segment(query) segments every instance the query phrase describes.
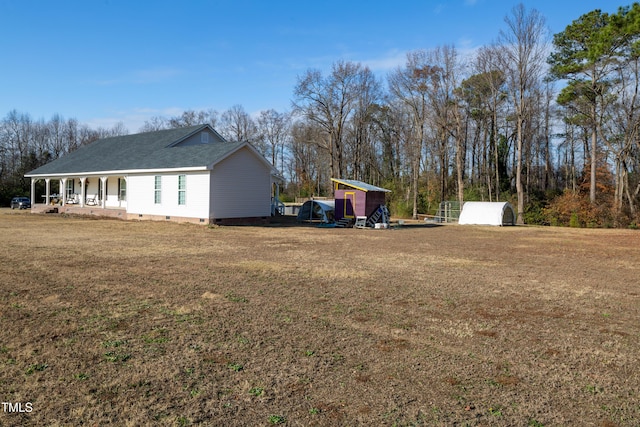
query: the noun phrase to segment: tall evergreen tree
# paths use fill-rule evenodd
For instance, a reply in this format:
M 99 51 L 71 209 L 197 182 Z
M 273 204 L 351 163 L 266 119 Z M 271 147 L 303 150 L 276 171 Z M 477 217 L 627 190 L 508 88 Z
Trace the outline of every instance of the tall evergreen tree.
M 581 16 L 566 27 L 564 31 L 554 35 L 553 41 L 554 49 L 549 58 L 551 76 L 557 79 L 566 79 L 570 82 L 561 92 L 558 99 L 559 103 L 563 104 L 586 105 L 586 110 L 579 112 L 588 118 L 591 130 L 590 163 L 590 203 L 596 203 L 596 168 L 598 156 L 598 126 L 600 101 L 608 88 L 608 80 L 613 69 L 616 64 L 616 56 L 623 40 L 619 32 L 614 32 L 610 26 L 610 16 L 597 9 Z

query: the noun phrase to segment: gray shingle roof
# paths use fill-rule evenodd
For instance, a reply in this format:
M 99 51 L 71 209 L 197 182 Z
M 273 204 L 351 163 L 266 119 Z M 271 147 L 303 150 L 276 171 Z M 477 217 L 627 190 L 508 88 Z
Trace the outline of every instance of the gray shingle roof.
M 204 167 L 211 166 L 245 143 L 233 142 L 214 142 L 206 144 L 179 146 L 172 145 L 208 127 L 206 124 L 188 127 L 107 138 L 96 141 L 34 170 L 30 172 L 25 176 L 71 174 L 113 171 L 125 171 L 145 169 L 162 169 Z

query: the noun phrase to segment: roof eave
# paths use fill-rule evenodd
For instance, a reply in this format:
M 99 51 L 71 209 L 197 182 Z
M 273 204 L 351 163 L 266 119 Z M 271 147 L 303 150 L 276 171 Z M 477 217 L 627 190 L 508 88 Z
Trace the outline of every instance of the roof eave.
M 212 166 L 197 166 L 195 167 L 160 168 L 146 169 L 135 169 L 119 170 L 97 171 L 74 172 L 60 173 L 26 174 L 25 177 L 30 178 L 58 178 L 67 177 L 94 176 L 117 175 L 147 174 L 152 173 L 163 173 L 180 171 L 189 172 L 204 171 L 211 170 Z

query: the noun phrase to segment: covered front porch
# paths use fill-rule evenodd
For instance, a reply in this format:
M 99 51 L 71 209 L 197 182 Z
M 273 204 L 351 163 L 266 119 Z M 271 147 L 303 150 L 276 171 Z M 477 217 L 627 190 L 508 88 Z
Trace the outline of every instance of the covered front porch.
M 31 182 L 31 199 L 32 211 L 45 211 L 52 207 L 65 208 L 64 211 L 68 211 L 72 208 L 93 210 L 98 209 L 113 209 L 126 211 L 127 206 L 126 191 L 127 176 L 110 175 L 92 176 L 32 177 Z

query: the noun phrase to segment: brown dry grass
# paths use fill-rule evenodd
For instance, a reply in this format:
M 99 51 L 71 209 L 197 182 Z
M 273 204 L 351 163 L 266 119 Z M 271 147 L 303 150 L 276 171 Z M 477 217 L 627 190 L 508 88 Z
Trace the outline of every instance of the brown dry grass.
M 10 413 L 0 408 L 1 426 L 150 425 L 268 425 L 285 419 L 290 426 L 385 425 L 555 426 L 559 425 L 640 426 L 638 355 L 640 351 L 640 232 L 628 230 L 586 230 L 520 227 L 405 227 L 395 230 L 366 230 L 301 227 L 208 227 L 170 223 L 128 222 L 18 213 L 0 209 L 1 254 L 0 327 L 0 396 L 3 402 L 32 402 L 32 413 Z

